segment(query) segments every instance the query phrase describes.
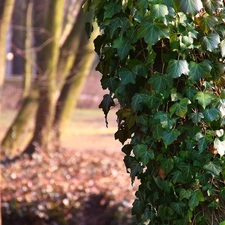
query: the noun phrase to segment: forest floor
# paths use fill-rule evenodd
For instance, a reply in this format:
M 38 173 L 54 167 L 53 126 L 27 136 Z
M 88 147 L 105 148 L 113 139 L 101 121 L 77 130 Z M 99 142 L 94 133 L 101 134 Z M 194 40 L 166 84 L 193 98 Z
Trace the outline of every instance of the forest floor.
M 58 149 L 46 152 L 40 150 L 34 154 L 32 160 L 24 158 L 8 165 L 1 165 L 1 202 L 3 225 L 12 225 L 16 224 L 21 225 L 65 225 L 125 225 L 132 224 L 131 212 L 130 211 L 135 191 L 137 188 L 137 181 L 133 187 L 130 181 L 129 175 L 126 171 L 123 161 L 124 154 L 121 151 L 121 144 L 115 140 L 113 135 L 116 130 L 116 122 L 115 109 L 109 114 L 109 128 L 105 128 L 104 116 L 98 106 L 104 93 L 101 89 L 99 81 L 99 74 L 94 73 L 89 76 L 79 100 L 78 107 L 74 112 L 68 124 L 68 129 L 63 135 L 62 147 Z M 16 113 L 21 94 L 21 85 L 13 81 L 6 81 L 3 93 L 3 105 L 0 114 L 0 141 Z

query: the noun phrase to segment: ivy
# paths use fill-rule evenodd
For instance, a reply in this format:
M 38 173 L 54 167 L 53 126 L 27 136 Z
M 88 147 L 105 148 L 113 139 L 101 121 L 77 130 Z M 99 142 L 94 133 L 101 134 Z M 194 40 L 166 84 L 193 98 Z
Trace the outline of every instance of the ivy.
M 132 214 L 136 216 L 137 224 L 214 224 L 219 225 L 225 221 L 225 191 L 224 187 L 225 169 L 224 161 L 225 147 L 225 136 L 224 132 L 225 118 L 225 61 L 225 27 L 224 22 L 225 18 L 224 1 L 220 0 L 139 0 L 111 1 L 105 0 L 99 1 L 87 0 L 84 9 L 94 9 L 95 18 L 102 33 L 94 41 L 96 51 L 99 56 L 99 63 L 97 68 L 103 75 L 101 81 L 103 89 L 110 91 L 104 96 L 100 106 L 105 114 L 107 124 L 107 114 L 117 101 L 120 107 L 117 112 L 118 122 L 118 130 L 114 136 L 124 145 L 121 150 L 125 153 L 124 162 L 133 183 L 138 178 L 140 182 L 133 205 Z

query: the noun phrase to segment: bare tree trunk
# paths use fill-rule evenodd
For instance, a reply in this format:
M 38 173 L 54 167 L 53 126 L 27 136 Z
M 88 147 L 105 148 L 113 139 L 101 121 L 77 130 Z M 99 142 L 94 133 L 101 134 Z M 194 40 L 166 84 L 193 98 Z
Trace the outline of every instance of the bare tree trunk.
M 49 37 L 42 37 L 43 42 L 50 41 L 47 45 L 42 48 L 38 53 L 37 56 L 39 67 L 42 72 L 43 73 L 38 75 L 39 91 L 40 97 L 35 126 L 35 129 L 33 137 L 24 153 L 32 154 L 35 150 L 36 146 L 45 149 L 49 147 L 51 142 L 52 126 L 54 120 L 55 112 L 55 108 L 57 100 L 59 94 L 56 92 L 60 91 L 56 89 L 56 82 L 57 66 L 59 55 L 60 50 L 59 45 L 59 41 L 62 29 L 63 15 L 64 0 L 50 0 L 43 28 L 49 33 Z
M 16 0 L 2 0 L 0 3 L 0 50 L 1 48 L 0 53 L 0 95 L 1 97 L 2 85 L 3 87 L 5 73 L 6 67 L 6 53 L 7 55 L 6 49 L 7 39 L 10 23 L 14 5 L 14 1 Z M 1 103 L 1 98 L 0 100 L 0 105 Z
M 35 118 L 35 115 L 37 111 L 38 103 L 38 89 L 34 87 L 30 93 L 24 100 L 20 109 L 12 124 L 8 130 L 4 138 L 3 139 L 1 144 L 2 154 L 4 154 L 4 158 L 12 159 L 20 154 L 26 146 L 28 142 L 31 138 L 33 134 Z
M 72 69 L 70 74 L 67 78 L 60 95 L 57 105 L 55 118 L 54 125 L 55 136 L 57 143 L 60 143 L 61 136 L 71 115 L 76 105 L 81 91 L 83 87 L 87 77 L 91 70 L 95 57 L 94 47 L 93 42 L 93 37 L 96 37 L 98 31 L 96 28 L 92 35 L 92 37 L 89 41 L 85 40 L 85 32 L 82 37 L 81 47 L 78 53 L 79 57 L 77 57 L 75 61 Z

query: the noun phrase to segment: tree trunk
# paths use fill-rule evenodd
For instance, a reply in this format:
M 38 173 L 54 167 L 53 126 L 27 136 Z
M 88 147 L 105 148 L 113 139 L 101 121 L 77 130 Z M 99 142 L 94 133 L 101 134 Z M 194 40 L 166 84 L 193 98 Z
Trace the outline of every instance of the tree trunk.
M 37 111 L 38 103 L 38 89 L 34 87 L 30 93 L 29 96 L 24 99 L 22 106 L 14 120 L 14 121 L 10 127 L 2 141 L 1 145 L 3 156 L 9 159 L 11 159 L 15 157 L 21 153 L 31 138 L 33 134 L 34 127 L 35 115 Z
M 1 97 L 2 85 L 3 87 L 5 73 L 6 67 L 6 59 L 7 49 L 6 51 L 7 40 L 10 23 L 14 5 L 14 1 L 16 0 L 2 0 L 0 3 L 0 50 L 1 48 L 0 53 L 0 95 Z M 1 103 L 1 98 L 0 100 L 0 105 Z
M 22 0 L 18 1 L 15 1 L 15 5 L 12 18 L 12 52 L 14 56 L 12 66 L 12 74 L 15 75 L 23 75 L 25 72 L 25 56 L 24 52 L 25 48 L 26 26 L 26 15 L 28 3 L 28 0 Z
M 49 43 L 40 50 L 37 54 L 38 66 L 42 73 L 38 74 L 39 92 L 40 97 L 38 109 L 36 118 L 35 129 L 33 137 L 24 153 L 32 154 L 35 150 L 36 146 L 45 149 L 49 147 L 51 142 L 52 125 L 54 120 L 55 112 L 55 108 L 58 96 L 59 90 L 56 89 L 56 80 L 57 66 L 59 55 L 59 41 L 61 33 L 63 18 L 63 14 L 64 0 L 50 0 L 43 28 L 49 33 L 49 37 L 42 37 L 43 43 L 49 40 Z
M 84 39 L 85 32 L 82 37 L 83 41 L 81 46 L 83 46 L 78 53 L 79 57 L 75 60 L 70 76 L 68 76 L 66 81 L 61 92 L 61 94 L 58 100 L 54 124 L 54 128 L 56 143 L 60 143 L 61 136 L 71 115 L 76 105 L 81 91 L 83 87 L 87 77 L 91 70 L 95 57 L 94 47 L 93 42 L 93 38 L 88 41 Z M 91 36 L 96 38 L 98 30 L 96 28 Z

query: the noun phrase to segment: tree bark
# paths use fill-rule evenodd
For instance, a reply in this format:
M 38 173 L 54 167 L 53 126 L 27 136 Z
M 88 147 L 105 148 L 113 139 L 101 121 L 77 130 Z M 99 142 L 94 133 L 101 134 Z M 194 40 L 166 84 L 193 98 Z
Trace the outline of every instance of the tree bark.
M 82 47 L 78 53 L 78 56 L 74 62 L 74 64 L 69 76 L 68 76 L 64 85 L 62 89 L 61 94 L 58 100 L 54 124 L 54 128 L 56 143 L 60 143 L 61 136 L 71 115 L 76 105 L 81 91 L 83 87 L 87 77 L 89 74 L 93 65 L 94 60 L 96 55 L 94 51 L 93 38 L 97 36 L 98 30 L 95 28 L 92 37 L 89 41 L 85 40 L 85 33 L 83 33 L 81 44 Z
M 13 10 L 15 0 L 2 0 L 0 4 L 0 46 L 1 51 L 0 52 L 0 95 L 1 97 L 2 85 L 3 87 L 5 73 L 6 67 L 6 57 L 7 51 L 6 47 L 8 34 L 10 25 L 11 18 Z M 0 100 L 0 105 L 1 103 L 1 98 Z
M 59 41 L 61 33 L 63 18 L 63 14 L 64 0 L 50 0 L 43 28 L 49 33 L 49 37 L 41 37 L 43 42 L 50 41 L 47 45 L 42 48 L 37 54 L 38 65 L 41 72 L 38 75 L 39 93 L 40 97 L 39 100 L 39 104 L 36 118 L 35 129 L 33 137 L 24 153 L 32 154 L 35 150 L 36 146 L 45 149 L 50 147 L 52 130 L 52 125 L 54 120 L 55 112 L 55 108 L 58 96 L 59 90 L 56 89 L 56 80 L 57 66 L 59 55 L 60 48 L 59 47 Z

